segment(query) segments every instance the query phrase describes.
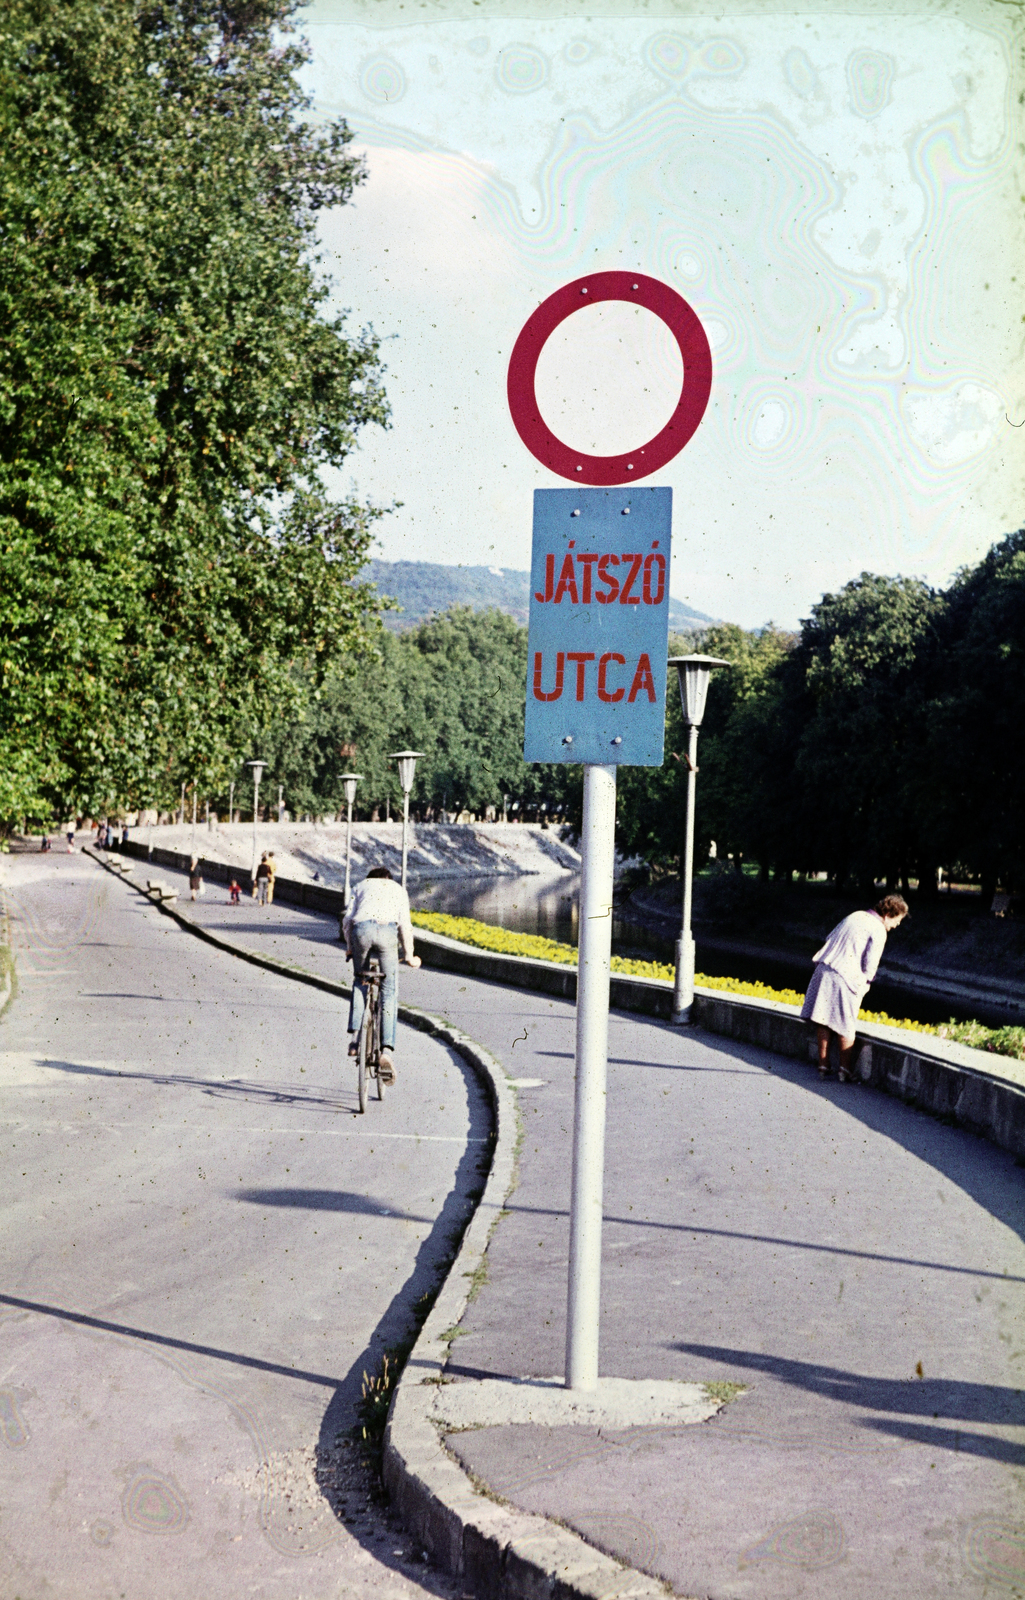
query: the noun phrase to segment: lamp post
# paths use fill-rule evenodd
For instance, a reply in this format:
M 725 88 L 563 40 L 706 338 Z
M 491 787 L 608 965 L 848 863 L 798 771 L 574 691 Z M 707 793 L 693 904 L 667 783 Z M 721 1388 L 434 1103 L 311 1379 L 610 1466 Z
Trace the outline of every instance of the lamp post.
M 409 802 L 409 794 L 413 784 L 417 759 L 425 753 L 409 750 L 392 753 L 389 758 L 398 761 L 398 774 L 403 793 L 402 857 L 401 880 L 402 886 L 406 887 L 407 871 L 407 849 Z
M 252 770 L 254 787 L 253 820 L 253 836 L 251 878 L 254 887 L 256 883 L 257 859 L 257 831 L 259 786 L 263 771 L 267 763 L 261 760 L 252 760 L 245 763 Z
M 191 837 L 190 846 L 190 854 L 195 857 L 196 847 L 197 802 L 197 795 L 196 782 L 194 778 L 193 782 Z
M 350 870 L 352 811 L 358 782 L 362 780 L 363 774 L 345 773 L 342 777 L 347 808 L 345 874 L 343 910 L 347 910 L 350 902 Z
M 683 890 L 681 932 L 676 944 L 676 957 L 673 1020 L 677 1024 L 689 1022 L 694 996 L 695 949 L 691 930 L 693 881 L 693 862 L 698 730 L 703 719 L 711 668 L 731 665 L 728 661 L 701 654 L 690 654 L 669 658 L 669 664 L 677 667 L 683 716 L 688 728 L 686 823 L 683 851 Z
M 278 818 L 278 824 L 281 825 L 282 821 L 282 815 L 284 807 L 283 798 L 283 784 L 279 783 L 278 800 L 277 804 Z

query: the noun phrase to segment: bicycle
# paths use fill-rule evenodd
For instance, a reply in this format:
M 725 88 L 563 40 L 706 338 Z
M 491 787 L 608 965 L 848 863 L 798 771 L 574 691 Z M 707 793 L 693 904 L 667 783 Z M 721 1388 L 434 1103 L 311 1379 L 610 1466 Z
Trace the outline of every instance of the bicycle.
M 384 1100 L 384 1081 L 380 1072 L 381 1030 L 382 1017 L 381 990 L 383 975 L 376 952 L 371 952 L 366 966 L 362 972 L 354 975 L 354 982 L 364 983 L 366 991 L 363 1017 L 357 1038 L 356 1057 L 357 1064 L 359 1107 L 361 1113 L 365 1113 L 371 1079 L 376 1080 L 378 1101 Z

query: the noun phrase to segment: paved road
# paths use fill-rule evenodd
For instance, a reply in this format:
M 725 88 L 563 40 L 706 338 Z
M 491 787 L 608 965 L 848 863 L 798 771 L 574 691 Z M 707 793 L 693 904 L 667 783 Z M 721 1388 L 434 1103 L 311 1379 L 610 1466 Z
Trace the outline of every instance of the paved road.
M 339 1002 L 206 947 L 83 856 L 9 857 L 2 867 L 21 990 L 0 1025 L 3 1149 L 3 1270 L 0 1295 L 0 1593 L 12 1600 L 164 1600 L 169 1595 L 287 1600 L 459 1593 L 430 1570 L 369 1497 L 361 1453 L 348 1444 L 364 1369 L 375 1372 L 383 1349 L 400 1336 L 470 1204 L 490 1125 L 475 1077 L 439 1043 L 415 1034 L 418 1074 L 362 1119 L 354 1113 L 354 1074 L 341 1068 Z
M 745 1389 L 712 1424 L 673 1430 L 487 1428 L 449 1441 L 490 1488 L 525 1508 L 558 1516 L 605 1548 L 665 1578 L 677 1593 L 727 1600 L 972 1600 L 1025 1593 L 1025 1173 L 996 1148 L 871 1090 L 819 1082 L 809 1068 L 750 1047 L 624 1015 L 612 1016 L 601 1368 L 604 1374 L 737 1383 Z M 489 1280 L 467 1315 L 450 1370 L 455 1377 L 556 1374 L 563 1364 L 573 1033 L 570 1004 L 426 969 L 403 975 L 403 996 L 455 1022 L 486 1045 L 518 1079 L 525 1130 L 517 1190 L 491 1245 Z M 252 942 L 271 939 L 282 958 L 339 972 L 332 922 L 283 907 L 232 912 L 217 889 L 200 914 Z

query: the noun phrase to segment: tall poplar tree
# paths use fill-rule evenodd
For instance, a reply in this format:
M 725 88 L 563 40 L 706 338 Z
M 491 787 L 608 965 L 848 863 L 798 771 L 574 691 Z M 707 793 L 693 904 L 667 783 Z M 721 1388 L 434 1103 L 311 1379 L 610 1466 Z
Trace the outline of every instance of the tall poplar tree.
M 210 785 L 240 757 L 239 731 L 264 723 L 296 695 L 298 660 L 308 684 L 364 638 L 376 597 L 354 580 L 367 559 L 375 510 L 327 494 L 321 473 L 344 462 L 362 425 L 387 421 L 376 342 L 328 313 L 316 242 L 317 211 L 346 201 L 363 175 L 344 122 L 314 125 L 297 76 L 306 52 L 291 30 L 292 0 L 7 0 L 0 36 L 0 817 L 165 800 L 189 777 Z

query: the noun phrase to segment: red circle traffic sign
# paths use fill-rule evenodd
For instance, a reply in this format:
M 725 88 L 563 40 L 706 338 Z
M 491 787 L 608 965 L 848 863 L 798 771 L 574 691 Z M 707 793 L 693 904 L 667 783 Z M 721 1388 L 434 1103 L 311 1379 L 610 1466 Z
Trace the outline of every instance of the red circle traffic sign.
M 514 424 L 523 443 L 544 466 L 573 482 L 603 486 L 616 485 L 646 477 L 670 461 L 686 445 L 702 419 L 710 394 L 712 374 L 711 350 L 702 324 L 688 303 L 671 286 L 643 274 L 609 271 L 582 277 L 557 290 L 536 309 L 519 333 L 510 360 L 507 383 L 508 403 Z M 616 456 L 594 456 L 575 451 L 558 439 L 541 417 L 535 390 L 536 368 L 542 349 L 553 331 L 574 312 L 609 299 L 641 304 L 665 322 L 677 341 L 683 362 L 684 380 L 679 402 L 665 427 L 644 446 Z

